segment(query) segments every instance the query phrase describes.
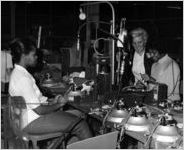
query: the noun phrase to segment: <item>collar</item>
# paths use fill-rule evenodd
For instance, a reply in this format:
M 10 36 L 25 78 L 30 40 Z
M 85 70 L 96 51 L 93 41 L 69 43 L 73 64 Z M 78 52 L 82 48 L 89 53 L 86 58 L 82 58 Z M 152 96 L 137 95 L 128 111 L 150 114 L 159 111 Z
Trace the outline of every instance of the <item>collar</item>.
M 143 55 L 141 55 L 135 51 L 135 55 L 136 55 L 140 57 L 144 57 L 145 51 L 141 54 Z
M 169 59 L 169 57 L 167 53 L 165 56 L 160 59 L 159 59 L 158 63 L 162 63 Z
M 23 67 L 17 64 L 14 65 L 16 69 L 17 68 L 19 70 L 21 70 L 27 73 L 28 71 Z

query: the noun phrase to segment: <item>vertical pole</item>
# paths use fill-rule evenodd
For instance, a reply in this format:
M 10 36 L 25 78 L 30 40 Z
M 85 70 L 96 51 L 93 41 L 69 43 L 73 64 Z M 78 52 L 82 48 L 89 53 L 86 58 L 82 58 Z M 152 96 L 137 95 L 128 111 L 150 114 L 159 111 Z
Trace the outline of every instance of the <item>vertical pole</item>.
M 90 41 L 90 33 L 91 35 L 90 24 L 89 19 L 87 16 L 86 24 L 87 22 L 86 27 L 86 39 L 85 44 L 84 55 L 83 62 L 83 66 L 87 66 L 88 60 L 88 50 L 90 43 L 89 45 Z M 91 6 L 86 6 L 87 8 L 87 12 L 88 14 L 86 15 L 89 16 L 89 11 L 91 10 L 90 7 Z
M 115 41 L 113 38 L 112 45 L 112 51 L 111 66 L 111 79 L 112 81 L 111 82 L 113 86 L 115 82 L 114 81 L 114 70 L 115 66 L 114 68 L 115 60 Z M 108 1 L 105 3 L 109 4 L 110 8 L 111 6 L 112 14 L 112 29 L 111 32 L 112 30 L 111 34 L 114 35 L 115 35 L 115 11 L 113 5 L 109 2 Z
M 39 26 L 38 37 L 37 48 L 41 48 L 40 47 L 41 34 L 42 27 L 43 26 Z
M 98 23 L 97 24 L 96 26 L 98 27 L 99 23 L 98 24 L 99 20 L 99 5 L 89 5 L 85 6 L 87 7 L 87 17 L 88 15 L 86 22 L 86 39 L 85 46 L 84 55 L 84 59 L 83 66 L 87 66 L 88 64 L 88 49 L 89 49 L 91 44 L 91 40 L 95 40 L 91 38 L 96 38 L 91 36 L 93 34 L 95 34 L 96 30 L 93 30 L 96 28 L 92 28 L 92 25 L 95 25 L 91 22 L 93 21 Z

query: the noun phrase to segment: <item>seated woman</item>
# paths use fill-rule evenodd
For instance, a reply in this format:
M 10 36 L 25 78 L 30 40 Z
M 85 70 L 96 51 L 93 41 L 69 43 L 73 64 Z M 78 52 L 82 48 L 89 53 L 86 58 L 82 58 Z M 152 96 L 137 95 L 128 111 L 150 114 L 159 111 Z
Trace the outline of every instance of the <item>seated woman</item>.
M 31 40 L 27 38 L 23 39 L 17 39 L 10 45 L 12 54 L 13 60 L 15 64 L 10 79 L 9 92 L 10 96 L 21 96 L 25 99 L 28 111 L 24 114 L 27 122 L 24 126 L 23 130 L 28 133 L 33 134 L 40 134 L 57 132 L 62 131 L 60 132 L 69 131 L 73 127 L 74 127 L 71 132 L 75 135 L 81 140 L 91 137 L 92 135 L 86 122 L 83 120 L 77 123 L 78 117 L 70 113 L 59 110 L 59 109 L 66 104 L 67 100 L 62 95 L 58 95 L 52 100 L 48 99 L 47 97 L 43 96 L 39 89 L 35 83 L 35 80 L 31 74 L 26 69 L 31 66 L 35 66 L 36 62 L 37 62 L 36 49 L 35 43 Z

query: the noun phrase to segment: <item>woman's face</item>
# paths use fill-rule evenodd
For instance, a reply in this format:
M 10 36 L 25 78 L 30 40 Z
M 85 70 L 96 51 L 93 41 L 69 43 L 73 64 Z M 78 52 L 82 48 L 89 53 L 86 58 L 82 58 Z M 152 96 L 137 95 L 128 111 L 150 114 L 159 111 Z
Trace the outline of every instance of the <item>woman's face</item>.
M 142 36 L 137 36 L 139 37 L 134 37 L 132 43 L 133 46 L 135 50 L 138 54 L 142 54 L 145 50 L 145 46 L 146 44 Z
M 149 52 L 152 59 L 156 62 L 159 60 L 160 56 L 159 52 L 157 51 L 159 50 L 154 49 L 150 49 Z
M 29 54 L 26 54 L 25 56 L 25 60 L 27 64 L 27 66 L 32 66 L 32 67 L 36 65 L 37 61 L 36 48 L 34 47 L 32 47 L 32 49 Z

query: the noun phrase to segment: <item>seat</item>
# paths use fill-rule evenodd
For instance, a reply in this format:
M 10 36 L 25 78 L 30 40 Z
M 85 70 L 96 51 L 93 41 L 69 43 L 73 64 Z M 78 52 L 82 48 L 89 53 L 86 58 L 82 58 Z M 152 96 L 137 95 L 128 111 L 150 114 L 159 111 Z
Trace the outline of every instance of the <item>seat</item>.
M 14 96 L 16 97 L 9 97 L 8 103 L 9 119 L 10 126 L 13 130 L 14 134 L 15 134 L 16 138 L 19 138 L 24 141 L 26 148 L 30 148 L 29 145 L 29 141 L 33 142 L 32 143 L 32 147 L 35 149 L 37 149 L 39 148 L 38 143 L 38 141 L 46 140 L 55 138 L 56 139 L 51 142 L 50 143 L 47 148 L 56 148 L 61 142 L 62 144 L 62 148 L 65 148 L 65 138 L 67 135 L 67 133 L 58 132 L 54 133 L 44 134 L 37 134 L 39 135 L 34 134 L 34 135 L 26 133 L 22 130 L 23 128 L 23 124 L 25 123 L 25 119 L 23 119 L 23 111 L 24 113 L 27 111 L 27 107 L 24 98 L 19 96 Z
M 7 124 L 6 120 L 7 116 L 6 118 L 7 103 L 8 101 L 8 97 L 5 93 L 4 95 L 1 91 L 1 136 L 4 141 L 3 144 L 4 148 L 7 148 L 7 136 L 6 129 L 7 125 L 6 122 Z
M 112 132 L 105 134 L 90 138 L 80 141 L 67 145 L 67 149 L 116 149 L 117 139 L 118 135 L 118 131 L 113 131 L 115 132 Z
M 183 80 L 180 81 L 179 92 L 182 96 L 183 94 Z

